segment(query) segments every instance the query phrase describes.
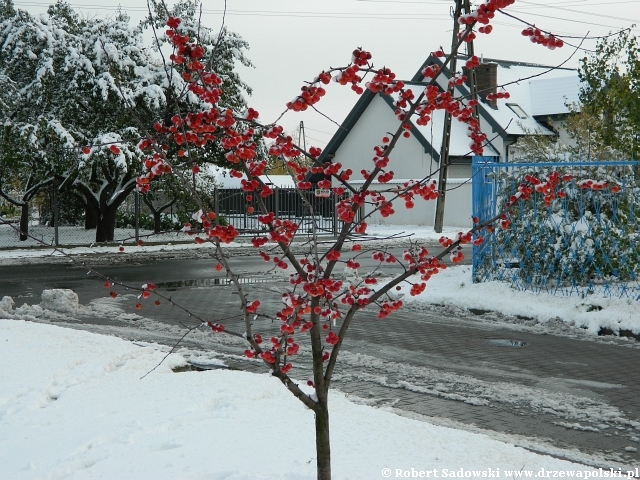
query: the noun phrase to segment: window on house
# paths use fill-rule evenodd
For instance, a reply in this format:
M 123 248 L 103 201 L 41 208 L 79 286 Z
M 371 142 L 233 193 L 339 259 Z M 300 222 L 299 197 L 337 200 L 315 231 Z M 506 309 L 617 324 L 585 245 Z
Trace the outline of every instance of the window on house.
M 449 159 L 449 163 L 452 164 L 470 164 L 472 159 L 471 156 L 450 156 Z
M 508 103 L 506 104 L 520 119 L 524 119 L 528 118 L 528 116 L 525 112 L 518 104 L 512 103 Z

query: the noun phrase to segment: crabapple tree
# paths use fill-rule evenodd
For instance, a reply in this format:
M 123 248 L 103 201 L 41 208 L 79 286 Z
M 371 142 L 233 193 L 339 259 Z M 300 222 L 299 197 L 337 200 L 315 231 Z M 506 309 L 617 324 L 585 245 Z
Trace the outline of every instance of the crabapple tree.
M 221 225 L 183 176 L 179 175 L 199 206 L 193 221 L 185 224 L 183 230 L 193 235 L 196 243 L 210 242 L 215 248 L 216 270 L 225 271 L 230 282 L 235 286 L 244 320 L 244 333 L 234 332 L 216 319 L 204 319 L 202 325 L 216 333 L 242 336 L 247 342 L 245 356 L 260 360 L 285 387 L 315 414 L 318 479 L 331 478 L 328 394 L 340 352 L 351 324 L 360 312 L 366 309 L 374 310 L 379 319 L 384 319 L 402 307 L 402 301 L 391 295 L 393 289 L 407 284 L 411 295 L 422 294 L 430 278 L 446 267 L 444 257 L 455 263 L 463 261 L 462 244 L 482 244 L 485 228 L 508 228 L 510 206 L 530 198 L 533 186 L 525 181 L 496 218 L 474 219 L 474 227 L 452 239 L 441 237 L 442 253 L 432 256 L 424 245 L 412 244 L 400 258 L 382 251 L 369 249 L 357 240 L 367 231 L 367 219 L 375 211 L 386 217 L 392 215 L 398 202 L 412 209 L 420 199 L 430 201 L 438 196 L 432 177 L 415 180 L 396 187 L 373 191 L 369 188 L 375 180 L 383 186 L 394 178 L 391 155 L 397 143 L 412 136 L 412 123 L 428 125 L 435 110 L 446 110 L 468 127 L 471 151 L 480 155 L 487 139 L 472 111 L 478 100 L 459 97 L 441 90 L 436 82 L 460 46 L 478 34 L 488 34 L 492 31 L 491 20 L 497 11 L 508 7 L 515 0 L 487 0 L 473 12 L 460 18 L 463 28 L 453 52 L 436 51 L 435 56 L 444 57 L 442 70 L 432 66 L 424 68 L 425 83 L 419 87 L 406 85 L 388 68 L 374 68 L 371 54 L 360 48 L 354 50 L 347 65 L 322 71 L 302 88 L 300 93 L 286 105 L 287 111 L 304 111 L 322 100 L 331 81 L 350 87 L 358 96 L 367 89 L 393 98 L 398 125 L 394 133 L 381 136 L 379 144 L 372 146 L 372 168 L 362 171 L 365 182 L 357 187 L 349 182 L 353 171 L 339 163 L 318 163 L 320 149 L 312 147 L 305 151 L 277 124 L 260 122 L 258 112 L 252 108 L 232 109 L 219 104 L 224 95 L 224 79 L 209 63 L 203 60 L 204 50 L 191 30 L 183 27 L 181 18 L 170 16 L 159 36 L 172 47 L 170 63 L 181 66 L 181 77 L 185 83 L 185 95 L 196 95 L 200 106 L 157 121 L 152 131 L 136 146 L 143 156 L 144 172 L 136 178 L 137 188 L 142 194 L 148 193 L 157 179 L 177 173 L 167 153 L 178 145 L 188 158 L 195 160 L 206 145 L 214 143 L 222 149 L 233 176 L 240 178 L 248 212 L 258 212 L 259 229 L 240 232 L 232 225 Z M 301 193 L 311 188 L 310 174 L 325 174 L 317 187 L 331 189 L 336 199 L 335 210 L 341 224 L 338 234 L 329 247 L 322 247 L 313 227 L 311 246 L 306 254 L 294 254 L 290 246 L 300 232 L 298 222 L 278 218 L 278 212 L 269 209 L 267 200 L 275 191 L 259 179 L 268 165 L 268 157 L 259 155 L 257 137 L 268 142 L 268 155 L 282 159 Z M 224 254 L 224 246 L 235 240 L 242 233 L 251 235 L 251 243 L 266 264 L 288 276 L 289 288 L 282 296 L 282 305 L 277 312 L 266 311 L 260 301 L 245 294 L 232 260 Z M 371 255 L 376 262 L 400 264 L 403 272 L 382 284 L 372 273 L 349 280 L 336 275 L 338 265 L 357 271 L 362 255 Z M 312 375 L 306 388 L 288 375 L 303 342 L 310 346 Z M 261 332 L 254 330 L 253 319 L 261 316 L 279 321 L 278 333 L 267 340 Z M 545 32 L 535 33 L 535 42 L 547 46 L 561 47 L 556 37 Z M 152 284 L 142 286 L 143 299 L 158 293 Z M 295 161 L 302 156 L 313 159 L 311 168 Z M 451 82 L 465 82 L 461 72 L 452 72 Z M 364 203 L 373 207 L 367 216 L 358 215 Z M 479 64 L 475 56 L 465 66 L 471 70 Z M 313 219 L 313 206 L 307 201 L 306 206 Z M 196 161 L 192 172 L 197 175 L 200 171 Z

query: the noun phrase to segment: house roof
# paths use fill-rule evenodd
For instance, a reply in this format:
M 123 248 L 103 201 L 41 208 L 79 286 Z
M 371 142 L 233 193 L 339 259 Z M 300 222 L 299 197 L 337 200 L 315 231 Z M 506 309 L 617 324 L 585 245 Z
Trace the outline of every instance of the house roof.
M 580 82 L 577 74 L 558 78 L 543 78 L 530 81 L 530 93 L 532 105 L 532 115 L 535 117 L 560 115 L 569 113 L 569 109 L 566 105 L 579 104 L 579 87 Z
M 504 90 L 509 92 L 511 98 L 498 102 L 498 109 L 493 109 L 483 102 L 479 103 L 479 114 L 504 140 L 511 136 L 518 136 L 530 134 L 553 135 L 552 131 L 539 124 L 534 117 L 566 114 L 568 110 L 565 105 L 564 96 L 570 102 L 577 98 L 578 78 L 574 69 L 487 58 L 482 61 L 486 63 L 493 62 L 498 64 L 498 85 L 509 83 Z M 335 153 L 376 95 L 366 89 L 325 148 L 320 158 L 321 162 L 328 161 Z M 426 127 L 419 127 L 412 123 L 412 133 L 434 160 L 439 162 L 444 116 L 443 112 L 435 111 L 431 121 Z M 469 156 L 469 142 L 466 132 L 466 126 L 452 121 L 451 156 Z M 437 57 L 429 56 L 407 84 L 421 86 L 427 82 L 421 73 L 424 67 L 433 64 L 443 66 L 443 61 Z M 458 94 L 463 96 L 471 94 L 469 89 L 464 85 L 456 88 Z M 450 74 L 446 69 L 439 86 L 444 89 Z M 393 101 L 389 96 L 381 95 L 393 110 Z M 464 55 L 459 55 L 459 63 L 465 62 L 468 57 Z M 486 147 L 496 155 L 497 151 L 490 144 Z
M 206 174 L 214 179 L 216 184 L 219 188 L 230 189 L 238 189 L 242 186 L 241 181 L 247 179 L 246 175 L 243 173 L 242 177 L 238 178 L 229 176 L 230 169 L 225 168 L 210 164 L 203 165 L 203 170 Z M 289 175 L 260 175 L 260 180 L 266 184 L 274 187 L 283 188 L 290 188 L 295 187 L 295 180 Z
M 444 110 L 436 110 L 431 115 L 431 121 L 425 126 L 414 125 L 411 131 L 415 136 L 418 132 L 426 138 L 430 148 L 437 153 L 437 162 L 439 160 L 443 137 L 445 114 Z M 467 134 L 467 125 L 453 119 L 451 126 L 451 132 L 449 154 L 451 156 L 459 157 L 471 155 L 471 141 Z M 499 155 L 499 152 L 489 143 L 485 148 L 485 155 Z

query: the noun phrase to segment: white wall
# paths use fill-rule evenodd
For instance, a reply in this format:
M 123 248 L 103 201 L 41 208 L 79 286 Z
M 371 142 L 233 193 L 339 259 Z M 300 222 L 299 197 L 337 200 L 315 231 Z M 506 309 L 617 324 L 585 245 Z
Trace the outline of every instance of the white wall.
M 507 146 L 500 135 L 498 135 L 496 130 L 481 116 L 480 121 L 481 131 L 487 135 L 487 139 L 494 148 L 500 155 L 502 159 L 506 158 L 507 154 L 506 148 Z M 493 155 L 491 148 L 487 146 L 484 150 L 484 155 Z M 486 109 L 490 111 L 491 107 L 485 105 Z
M 400 124 L 389 105 L 380 96 L 376 95 L 344 141 L 336 152 L 333 162 L 339 162 L 355 172 L 351 179 L 362 179 L 361 169 L 370 170 L 374 167 L 372 160 L 375 155 L 373 147 L 380 144 L 387 131 L 394 134 Z M 394 171 L 396 179 L 421 179 L 436 171 L 438 166 L 424 150 L 424 148 L 413 135 L 409 140 L 402 138 L 397 144 L 390 157 L 389 170 Z
M 340 162 L 344 167 L 353 169 L 354 186 L 362 182 L 361 169 L 371 170 L 374 166 L 372 161 L 374 155 L 373 146 L 381 144 L 382 137 L 388 132 L 393 133 L 398 128 L 399 122 L 388 104 L 381 97 L 376 96 L 336 152 L 333 162 Z M 420 180 L 437 171 L 438 163 L 434 162 L 414 136 L 408 139 L 400 139 L 390 157 L 389 170 L 394 171 L 396 182 L 385 184 L 372 184 L 371 190 L 385 190 L 411 179 Z M 435 201 L 426 202 L 417 196 L 414 209 L 406 209 L 402 200 L 393 201 L 395 215 L 384 219 L 378 212 L 366 221 L 371 224 L 405 224 L 428 226 L 434 225 Z M 447 193 L 444 223 L 449 226 L 471 227 L 471 183 L 469 182 Z M 471 168 L 466 165 L 450 166 L 448 188 L 455 187 L 468 180 Z M 366 206 L 365 214 L 371 212 L 372 206 Z M 451 178 L 459 175 L 465 178 Z M 437 172 L 433 178 L 437 180 Z M 386 198 L 392 198 L 390 193 Z
M 565 145 L 572 147 L 576 147 L 577 145 L 576 141 L 569 136 L 567 131 L 564 125 L 564 120 L 552 120 L 552 126 L 558 133 L 558 140 Z
M 448 191 L 446 195 L 444 225 L 468 228 L 472 227 L 472 181 L 467 178 L 449 178 L 447 185 Z M 392 202 L 395 214 L 385 218 L 376 212 L 366 219 L 367 224 L 394 225 L 407 225 L 434 226 L 436 200 L 426 201 L 419 197 L 414 197 L 414 208 L 406 209 L 404 200 L 398 198 Z M 373 191 L 386 191 L 398 186 L 402 182 L 391 182 L 387 184 L 373 183 L 369 189 Z M 373 210 L 374 206 L 366 204 L 364 215 L 369 215 Z M 391 193 L 385 193 L 385 197 L 390 200 L 395 196 Z M 354 188 L 363 182 L 355 181 Z

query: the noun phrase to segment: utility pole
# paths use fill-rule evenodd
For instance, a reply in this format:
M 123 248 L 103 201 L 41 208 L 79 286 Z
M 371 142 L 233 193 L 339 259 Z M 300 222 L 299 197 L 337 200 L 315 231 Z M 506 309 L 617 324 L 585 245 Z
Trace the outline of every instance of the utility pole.
M 306 136 L 304 126 L 304 122 L 300 120 L 299 130 L 299 134 L 298 145 L 302 145 L 302 146 L 305 151 L 307 150 L 306 145 Z
M 440 165 L 438 181 L 438 196 L 436 206 L 436 212 L 434 224 L 434 229 L 436 233 L 441 233 L 443 228 L 444 213 L 445 207 L 446 183 L 448 172 L 449 157 L 452 116 L 450 113 L 445 111 L 445 115 L 443 133 L 443 137 L 440 156 Z M 452 55 L 449 68 L 452 77 L 455 73 L 457 69 L 457 51 L 455 55 L 453 53 L 457 46 L 459 41 L 458 36 L 460 28 L 458 20 L 461 14 L 463 0 L 455 0 L 455 6 L 453 18 L 453 29 L 451 47 L 450 51 Z M 449 84 L 448 91 L 453 95 L 455 85 Z
M 475 120 L 479 122 L 479 113 L 477 87 L 477 73 L 475 68 L 471 68 L 468 73 L 469 77 L 469 82 L 472 100 L 474 100 L 476 104 L 473 108 L 473 116 Z M 467 49 L 468 57 L 473 57 L 475 54 L 473 40 L 467 44 Z M 464 0 L 464 13 L 468 15 L 471 11 L 470 0 Z
M 434 230 L 438 233 L 442 232 L 444 220 L 446 189 L 446 183 L 448 176 L 448 171 L 450 152 L 450 144 L 452 115 L 445 111 L 445 122 L 443 132 L 443 137 L 440 160 L 440 166 L 438 184 L 438 190 L 439 194 L 436 205 L 436 214 L 434 224 Z M 451 52 L 458 43 L 459 25 L 458 20 L 461 14 L 461 9 L 464 8 L 464 14 L 471 14 L 470 0 L 456 0 L 456 5 L 454 13 L 454 25 Z M 473 116 L 475 120 L 479 122 L 479 114 L 477 102 L 478 98 L 477 93 L 477 81 L 476 70 L 473 68 L 468 70 L 468 77 L 471 93 L 471 98 L 477 103 L 473 108 Z M 457 67 L 457 55 L 452 57 L 450 64 L 451 75 L 455 74 Z M 467 54 L 469 58 L 475 55 L 473 41 L 467 42 Z M 453 95 L 455 86 L 451 85 L 447 90 Z

